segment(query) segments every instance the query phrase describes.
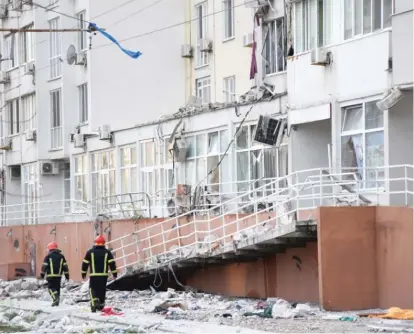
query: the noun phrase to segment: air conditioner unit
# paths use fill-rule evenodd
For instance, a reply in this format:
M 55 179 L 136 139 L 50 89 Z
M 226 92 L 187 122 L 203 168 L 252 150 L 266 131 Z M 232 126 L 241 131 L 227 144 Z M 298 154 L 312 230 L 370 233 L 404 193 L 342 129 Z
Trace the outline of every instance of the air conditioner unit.
M 42 161 L 41 163 L 40 161 L 41 171 L 41 175 L 58 175 L 59 173 L 59 164 L 58 162 L 46 161 Z
M 181 45 L 181 57 L 185 58 L 189 58 L 193 57 L 193 49 L 191 45 L 189 44 L 183 44 L 185 45 Z
M 8 13 L 7 6 L 4 4 L 0 4 L 0 19 L 4 19 L 7 18 Z
M 203 52 L 211 52 L 212 50 L 212 41 L 207 39 L 202 39 L 200 42 L 200 51 Z
M 35 141 L 36 139 L 36 130 L 28 130 L 25 135 L 26 142 L 27 141 Z
M 253 139 L 257 142 L 273 146 L 279 146 L 286 126 L 286 119 L 279 120 L 275 119 L 265 116 L 260 116 L 258 121 L 254 135 Z
M 177 162 L 184 162 L 186 158 L 188 146 L 185 140 L 181 138 L 177 138 L 174 142 L 173 147 L 174 157 Z
M 15 10 L 21 10 L 22 8 L 23 1 L 21 0 L 12 0 L 12 9 Z
M 400 89 L 398 87 L 394 87 L 387 91 L 380 101 L 377 102 L 376 105 L 379 110 L 384 111 L 390 109 L 396 105 L 404 96 Z
M 108 125 L 103 125 L 100 127 L 99 128 L 99 139 L 102 140 L 111 140 L 112 138 L 111 130 L 110 129 L 110 125 L 106 124 Z
M 0 84 L 9 84 L 11 81 L 9 73 L 8 73 L 4 71 L 0 71 Z
M 311 64 L 314 65 L 318 65 L 325 66 L 330 64 L 331 62 L 331 55 L 332 55 L 330 51 L 323 50 L 319 48 L 318 48 L 311 50 Z
M 83 148 L 85 144 L 85 138 L 84 134 L 74 134 L 73 139 L 74 147 L 77 148 Z
M 251 33 L 245 33 L 243 36 L 243 46 L 246 47 L 252 47 L 254 42 L 254 38 L 253 33 L 249 32 Z
M 79 52 L 81 53 L 77 53 L 76 58 L 77 56 L 76 61 L 76 65 L 82 65 L 86 66 L 87 64 L 87 56 L 85 52 Z
M 254 8 L 266 6 L 269 6 L 270 4 L 269 0 L 244 0 L 244 3 L 245 7 L 250 8 Z
M 24 65 L 25 74 L 32 74 L 32 76 L 35 72 L 35 64 L 33 62 L 29 62 Z

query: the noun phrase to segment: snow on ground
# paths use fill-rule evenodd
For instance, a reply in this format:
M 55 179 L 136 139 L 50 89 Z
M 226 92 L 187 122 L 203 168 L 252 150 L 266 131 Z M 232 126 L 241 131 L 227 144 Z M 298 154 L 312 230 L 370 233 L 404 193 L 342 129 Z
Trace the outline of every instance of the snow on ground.
M 57 307 L 50 307 L 51 301 L 46 289 L 35 279 L 25 279 L 11 282 L 0 282 L 0 333 L 11 332 L 42 333 L 189 333 L 231 333 L 252 334 L 279 333 L 355 333 L 382 332 L 385 328 L 389 332 L 412 332 L 413 321 L 399 321 L 361 318 L 354 312 L 334 313 L 321 311 L 315 306 L 307 304 L 291 304 L 281 299 L 272 298 L 267 301 L 249 299 L 227 298 L 221 296 L 188 292 L 178 292 L 171 289 L 165 292 L 156 292 L 156 290 L 123 292 L 119 291 L 107 291 L 107 305 L 117 312 L 122 312 L 123 315 L 105 316 L 99 313 L 92 314 L 89 309 L 87 284 L 82 286 L 66 283 L 62 291 L 61 305 Z M 371 310 L 367 312 L 377 312 L 382 310 Z

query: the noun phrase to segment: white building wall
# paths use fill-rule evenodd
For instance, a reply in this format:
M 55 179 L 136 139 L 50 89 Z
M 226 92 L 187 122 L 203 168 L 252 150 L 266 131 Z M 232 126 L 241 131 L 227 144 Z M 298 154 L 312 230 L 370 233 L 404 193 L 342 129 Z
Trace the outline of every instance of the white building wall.
M 93 36 L 92 49 L 89 53 L 91 82 L 90 87 L 91 99 L 90 130 L 96 130 L 101 124 L 110 124 L 113 130 L 127 128 L 146 121 L 156 119 L 162 115 L 176 112 L 185 102 L 185 63 L 181 56 L 181 44 L 184 44 L 185 34 L 184 24 L 180 24 L 185 20 L 184 0 L 162 2 L 149 7 L 154 1 L 147 0 L 135 1 L 111 11 L 109 15 L 100 15 L 106 11 L 114 8 L 114 2 L 109 0 L 91 2 L 88 18 L 104 29 L 120 41 L 125 48 L 142 52 L 142 56 L 137 59 L 133 59 L 124 54 L 117 46 L 98 33 Z M 162 29 L 177 24 L 174 28 Z

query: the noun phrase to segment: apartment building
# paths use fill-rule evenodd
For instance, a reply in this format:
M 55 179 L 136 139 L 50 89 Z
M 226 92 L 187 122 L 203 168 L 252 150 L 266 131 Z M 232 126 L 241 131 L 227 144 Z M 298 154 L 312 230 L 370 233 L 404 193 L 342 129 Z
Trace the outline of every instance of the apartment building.
M 93 1 L 60 1 L 52 2 L 49 12 L 42 7 L 23 5 L 23 10 L 10 10 L 2 21 L 3 27 L 23 27 L 34 22 L 36 27 L 83 27 L 91 20 L 117 38 L 127 48 L 140 50 L 143 54 L 139 59 L 130 59 L 103 36 L 86 33 L 35 33 L 22 41 L 32 39 L 35 76 L 20 63 L 6 68 L 12 82 L 4 85 L 3 99 L 12 121 L 20 116 L 19 122 L 3 122 L 3 139 L 13 141 L 11 147 L 3 153 L 5 196 L 4 212 L 11 211 L 9 205 L 17 204 L 16 223 L 94 219 L 98 213 L 126 216 L 166 216 L 176 213 L 178 184 L 188 185 L 193 195 L 198 188 L 210 204 L 240 195 L 271 180 L 297 171 L 326 167 L 339 172 L 348 168 L 361 169 L 360 178 L 366 180 L 366 187 L 381 187 L 378 181 L 385 172 L 375 168 L 382 165 L 412 163 L 412 73 L 402 70 L 412 58 L 399 47 L 413 37 L 402 31 L 404 25 L 412 24 L 412 7 L 389 0 L 307 0 L 291 2 L 278 0 L 209 0 L 151 1 L 125 2 L 116 6 L 109 0 Z M 398 86 L 404 97 L 389 110 L 379 110 L 376 104 L 387 90 Z M 26 127 L 20 131 L 21 119 L 35 120 L 36 141 L 26 141 Z M 28 93 L 35 93 L 33 118 L 26 116 L 24 99 Z M 42 175 L 42 161 L 59 162 L 55 175 Z M 75 46 L 79 65 L 69 65 L 66 58 L 70 45 Z M 259 138 L 268 121 L 278 129 L 266 138 Z M 9 54 L 12 42 L 6 33 L 4 37 L 5 54 Z M 21 165 L 21 177 L 11 175 Z M 21 108 L 12 105 L 15 98 Z M 20 124 L 18 129 L 6 124 Z M 287 186 L 282 181 L 277 187 Z

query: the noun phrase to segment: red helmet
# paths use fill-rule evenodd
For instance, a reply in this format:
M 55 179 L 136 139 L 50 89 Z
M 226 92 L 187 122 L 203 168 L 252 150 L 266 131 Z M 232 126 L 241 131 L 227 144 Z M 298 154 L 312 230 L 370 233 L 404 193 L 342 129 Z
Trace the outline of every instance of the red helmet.
M 96 237 L 95 241 L 95 245 L 105 245 L 105 240 L 104 236 L 100 235 Z
M 51 242 L 47 245 L 47 249 L 50 251 L 58 248 L 58 246 L 56 242 Z

